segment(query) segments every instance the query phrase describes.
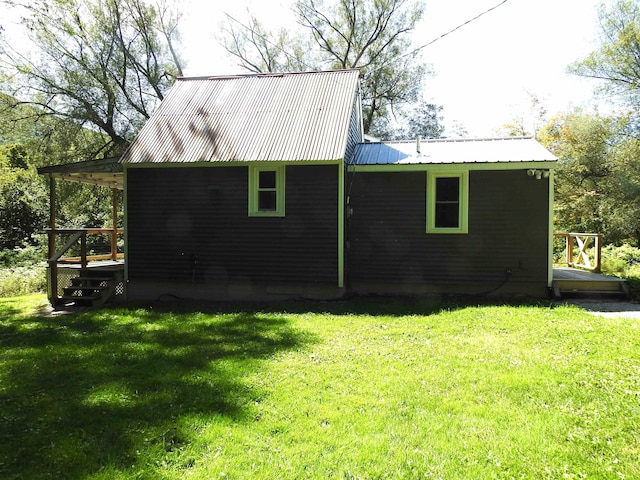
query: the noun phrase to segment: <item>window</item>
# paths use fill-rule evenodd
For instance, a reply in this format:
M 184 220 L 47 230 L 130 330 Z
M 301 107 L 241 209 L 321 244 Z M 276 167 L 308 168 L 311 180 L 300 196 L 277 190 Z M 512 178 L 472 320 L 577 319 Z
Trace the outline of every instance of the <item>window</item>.
M 468 172 L 428 172 L 427 177 L 427 233 L 468 233 Z
M 249 166 L 249 216 L 284 216 L 284 208 L 285 204 L 284 199 L 284 166 L 266 167 Z

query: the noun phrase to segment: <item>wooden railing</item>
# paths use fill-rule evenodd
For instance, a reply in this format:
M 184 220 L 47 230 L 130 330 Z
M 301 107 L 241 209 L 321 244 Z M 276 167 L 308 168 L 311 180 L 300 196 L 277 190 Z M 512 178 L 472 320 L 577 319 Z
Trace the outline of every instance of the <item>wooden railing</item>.
M 58 300 L 58 268 L 60 264 L 79 264 L 81 268 L 86 268 L 90 261 L 109 260 L 115 261 L 124 258 L 124 253 L 118 253 L 117 243 L 119 235 L 124 233 L 124 229 L 112 228 L 85 228 L 81 229 L 48 229 L 47 233 L 49 237 L 49 254 L 48 262 L 50 273 L 49 285 L 50 295 L 49 299 L 53 305 Z M 88 255 L 87 236 L 91 234 L 98 234 L 102 235 L 107 234 L 110 236 L 110 251 L 106 254 Z M 77 245 L 78 241 L 80 242 L 79 256 L 64 256 L 71 248 Z M 59 248 L 56 247 L 57 241 L 57 237 L 63 235 L 71 237 Z
M 601 258 L 602 238 L 601 234 L 581 233 L 554 233 L 554 238 L 564 238 L 564 258 L 557 261 L 554 255 L 554 264 L 565 264 L 570 267 L 580 268 L 598 273 L 601 271 Z

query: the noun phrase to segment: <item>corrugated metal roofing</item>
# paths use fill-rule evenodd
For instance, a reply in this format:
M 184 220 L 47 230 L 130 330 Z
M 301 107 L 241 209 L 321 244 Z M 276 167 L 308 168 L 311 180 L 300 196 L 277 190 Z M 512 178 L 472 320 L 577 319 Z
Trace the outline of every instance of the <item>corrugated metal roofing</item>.
M 358 145 L 353 163 L 357 165 L 426 164 L 490 163 L 537 162 L 551 162 L 558 159 L 532 137 L 509 137 L 507 138 L 479 139 L 448 139 L 420 140 L 418 152 L 418 140 L 377 143 L 366 143 Z
M 147 163 L 303 160 L 338 160 L 344 157 L 350 119 L 358 86 L 359 70 L 340 71 L 178 79 L 161 104 L 144 126 L 122 159 L 122 163 Z

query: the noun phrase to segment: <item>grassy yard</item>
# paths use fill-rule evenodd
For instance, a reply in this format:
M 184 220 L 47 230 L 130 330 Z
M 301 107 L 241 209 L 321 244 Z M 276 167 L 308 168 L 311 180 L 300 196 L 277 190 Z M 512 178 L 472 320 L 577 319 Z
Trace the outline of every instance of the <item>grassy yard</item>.
M 419 479 L 605 479 L 640 478 L 640 320 L 598 318 L 573 307 L 525 306 L 467 306 L 379 300 L 325 304 L 287 303 L 271 309 L 230 307 L 197 311 L 178 307 L 112 308 L 48 318 L 30 314 L 45 299 L 41 296 L 0 299 L 0 478 L 139 479 L 215 478 L 236 479 Z

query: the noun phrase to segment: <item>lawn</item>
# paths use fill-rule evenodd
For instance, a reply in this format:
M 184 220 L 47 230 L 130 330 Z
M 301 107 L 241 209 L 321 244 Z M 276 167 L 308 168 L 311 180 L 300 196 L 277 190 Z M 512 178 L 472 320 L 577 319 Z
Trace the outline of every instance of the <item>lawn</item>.
M 193 309 L 181 304 L 110 308 L 48 318 L 30 313 L 45 301 L 42 296 L 0 299 L 0 478 L 137 479 L 219 478 L 232 479 L 421 479 L 605 479 L 640 478 L 640 320 L 598 318 L 575 307 L 443 304 L 413 301 L 366 300 L 316 304 L 293 302 L 270 306 L 224 306 Z

